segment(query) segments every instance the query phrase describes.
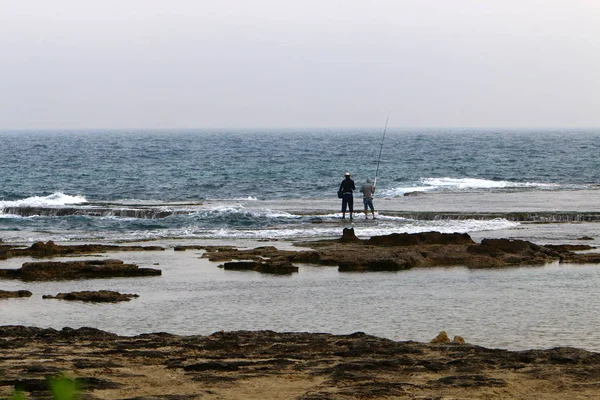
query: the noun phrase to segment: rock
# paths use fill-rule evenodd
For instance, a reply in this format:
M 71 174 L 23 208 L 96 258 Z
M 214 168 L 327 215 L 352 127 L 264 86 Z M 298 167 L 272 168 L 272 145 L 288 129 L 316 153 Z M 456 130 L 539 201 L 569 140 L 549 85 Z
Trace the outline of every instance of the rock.
M 60 293 L 55 296 L 47 295 L 42 296 L 43 299 L 55 299 L 90 302 L 110 302 L 129 301 L 133 298 L 140 297 L 136 294 L 122 294 L 115 291 L 101 290 L 99 291 L 84 291 L 65 293 Z
M 219 267 L 225 269 L 223 270 L 245 271 L 252 271 L 257 267 L 258 263 L 259 262 L 253 261 L 237 261 L 235 262 L 227 262 L 221 265 L 219 265 Z
M 521 240 L 505 239 L 483 239 L 480 244 L 480 248 L 491 253 L 497 251 L 501 251 L 507 253 L 520 253 L 534 249 L 538 249 L 540 247 L 528 241 Z
M 32 292 L 25 290 L 12 291 L 8 291 L 0 290 L 0 299 L 15 298 L 27 297 L 31 297 L 32 296 Z
M 120 260 L 88 260 L 84 261 L 52 262 L 32 262 L 24 263 L 20 269 L 0 269 L 0 278 L 4 278 L 19 279 L 27 281 L 62 280 L 125 277 L 130 277 L 153 276 L 161 275 L 161 270 L 149 268 L 140 268 L 136 265 L 132 264 L 125 264 Z
M 406 233 L 398 233 L 382 236 L 375 236 L 365 241 L 365 244 L 377 246 L 407 246 L 431 244 L 473 244 L 475 243 L 467 233 L 456 233 L 448 234 L 437 232 L 425 232 L 423 233 L 410 234 Z
M 596 253 L 585 253 L 583 254 L 569 254 L 565 255 L 561 258 L 560 263 L 567 263 L 588 264 L 595 264 L 600 263 L 600 254 Z
M 357 242 L 361 240 L 355 235 L 354 228 L 345 228 L 343 229 L 342 238 L 339 240 L 342 242 Z
M 31 245 L 30 249 L 31 253 L 39 257 L 43 256 L 47 256 L 54 255 L 60 253 L 60 248 L 52 241 L 48 241 L 47 243 L 37 242 Z
M 558 252 L 565 253 L 576 251 L 583 251 L 595 249 L 596 247 L 588 245 L 568 245 L 564 244 L 562 245 L 544 245 L 544 247 Z
M 240 250 L 233 248 L 214 247 L 210 248 L 206 247 L 206 253 L 202 254 L 202 258 L 207 258 L 211 261 L 219 262 L 236 260 L 261 261 L 268 259 L 272 261 L 286 261 L 302 263 L 319 263 L 320 254 L 316 251 L 299 251 L 281 250 L 271 246 L 265 246 L 252 249 L 248 249 Z
M 450 340 L 446 332 L 445 331 L 441 331 L 435 338 L 430 341 L 430 343 L 435 344 L 449 343 L 451 341 Z
M 291 262 L 287 261 L 238 261 L 236 262 L 227 262 L 219 266 L 220 267 L 226 270 L 251 271 L 273 274 L 290 274 L 298 271 L 298 267 L 294 266 Z
M 594 240 L 594 238 L 588 236 L 584 236 L 577 239 L 578 240 L 586 241 L 589 240 Z
M 0 259 L 4 259 L 12 257 L 43 257 L 68 256 L 78 254 L 83 254 L 104 253 L 108 251 L 161 251 L 165 249 L 159 246 L 129 246 L 107 245 L 92 244 L 63 246 L 55 244 L 52 240 L 45 243 L 41 242 L 37 242 L 33 244 L 28 248 L 21 248 L 16 246 L 4 245 L 0 248 Z
M 410 269 L 412 266 L 409 261 L 401 259 L 382 259 L 380 260 L 376 260 L 356 263 L 350 262 L 340 262 L 338 265 L 338 271 L 343 272 L 354 272 L 377 271 L 396 271 Z
M 452 343 L 466 344 L 464 343 L 466 343 L 463 337 L 457 335 L 453 337 Z
M 67 370 L 76 379 L 80 390 L 78 399 L 107 398 L 182 400 L 201 398 L 354 399 L 478 399 L 549 398 L 554 399 L 597 398 L 600 366 L 600 354 L 573 348 L 557 348 L 546 350 L 511 351 L 471 345 L 435 344 L 396 341 L 360 333 L 337 335 L 322 333 L 255 331 L 218 332 L 208 336 L 181 336 L 164 333 L 151 333 L 134 336 L 120 336 L 90 328 L 56 330 L 18 326 L 0 326 L 0 343 L 2 347 L 2 364 L 0 378 L 1 398 L 8 397 L 18 384 L 25 392 L 23 398 L 52 398 L 47 388 L 48 377 Z M 265 389 L 276 394 L 265 397 Z
M 270 267 L 263 262 L 284 262 L 336 266 L 340 272 L 397 271 L 418 267 L 457 266 L 465 266 L 471 268 L 495 268 L 518 265 L 540 265 L 554 261 L 600 263 L 600 255 L 591 253 L 577 254 L 571 250 L 581 249 L 586 245 L 568 246 L 541 246 L 522 240 L 500 239 L 485 239 L 480 243 L 475 243 L 468 234 L 444 234 L 437 232 L 429 232 L 413 234 L 393 234 L 362 240 L 356 237 L 352 228 L 344 228 L 341 239 L 301 242 L 294 245 L 313 248 L 312 251 L 300 251 L 280 250 L 271 246 L 240 250 L 233 248 L 207 249 L 202 257 L 211 261 L 228 262 L 249 262 L 250 264 L 229 264 L 224 269 L 241 269 L 258 271 L 261 267 Z

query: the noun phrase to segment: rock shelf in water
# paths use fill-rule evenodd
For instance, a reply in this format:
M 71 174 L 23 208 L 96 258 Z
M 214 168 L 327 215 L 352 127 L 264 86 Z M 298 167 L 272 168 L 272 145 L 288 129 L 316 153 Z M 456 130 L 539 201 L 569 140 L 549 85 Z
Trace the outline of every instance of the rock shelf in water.
M 10 291 L 0 290 L 0 299 L 17 298 L 27 297 L 31 297 L 32 296 L 32 292 L 25 290 Z
M 4 244 L 0 245 L 0 259 L 7 259 L 13 257 L 43 257 L 70 256 L 83 254 L 102 253 L 110 251 L 161 251 L 165 248 L 158 246 L 130 246 L 108 245 L 93 244 L 75 245 L 58 245 L 51 241 L 45 242 L 36 242 L 27 248 L 11 245 Z
M 339 270 L 344 272 L 361 271 L 396 271 L 419 267 L 452 266 L 464 266 L 472 268 L 493 268 L 520 265 L 541 265 L 555 261 L 574 263 L 600 263 L 600 253 L 577 253 L 576 251 L 593 249 L 595 247 L 583 245 L 572 246 L 566 245 L 558 246 L 554 245 L 542 246 L 527 241 L 506 239 L 484 239 L 479 243 L 475 243 L 468 234 L 429 232 L 413 234 L 396 234 L 377 236 L 362 240 L 355 236 L 353 229 L 345 229 L 341 239 L 303 242 L 297 244 L 314 250 L 300 251 L 280 250 L 271 246 L 260 247 L 246 250 L 230 249 L 207 249 L 203 256 L 211 261 L 220 261 L 245 260 L 259 262 L 268 259 L 273 262 L 304 263 L 322 265 L 337 265 Z
M 105 303 L 106 302 L 114 303 L 122 301 L 129 301 L 140 296 L 136 294 L 123 294 L 115 291 L 103 290 L 97 291 L 83 291 L 64 293 L 59 293 L 55 296 L 49 295 L 43 295 L 42 299 L 55 299 L 72 301 L 95 302 Z
M 118 277 L 135 277 L 154 276 L 161 275 L 161 270 L 149 268 L 140 268 L 134 264 L 126 264 L 119 260 L 87 260 L 83 261 L 73 261 L 61 262 L 55 261 L 33 262 L 24 263 L 20 269 L 0 269 L 0 278 L 9 279 L 19 279 L 25 281 L 70 280 L 79 279 L 109 278 Z

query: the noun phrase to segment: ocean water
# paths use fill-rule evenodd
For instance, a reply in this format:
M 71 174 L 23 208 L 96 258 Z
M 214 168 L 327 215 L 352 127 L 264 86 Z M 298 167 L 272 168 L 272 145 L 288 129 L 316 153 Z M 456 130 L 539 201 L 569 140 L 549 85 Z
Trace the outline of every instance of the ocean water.
M 28 243 L 41 240 L 70 241 L 101 241 L 187 238 L 194 239 L 331 237 L 339 234 L 340 205 L 335 194 L 345 171 L 351 172 L 358 187 L 378 171 L 376 202 L 381 218 L 376 226 L 355 229 L 362 235 L 431 230 L 470 232 L 502 230 L 520 225 L 510 216 L 468 218 L 467 211 L 475 212 L 484 207 L 506 207 L 507 194 L 536 195 L 550 206 L 556 194 L 577 192 L 593 198 L 600 194 L 599 130 L 423 130 L 387 129 L 384 139 L 382 129 L 314 130 L 135 132 L 118 131 L 60 132 L 0 132 L 0 239 L 10 243 Z M 453 207 L 453 196 L 487 194 L 486 202 L 462 211 L 466 217 L 453 219 L 428 216 L 428 220 L 407 218 L 401 211 L 419 211 L 419 204 L 411 205 L 406 193 L 438 194 L 431 210 L 446 211 Z M 553 211 L 573 211 L 568 202 Z M 355 208 L 362 210 L 361 198 L 357 192 Z
M 119 252 L 90 256 L 115 258 L 164 271 L 161 277 L 53 282 L 0 281 L 0 290 L 32 290 L 33 297 L 0 301 L 0 324 L 20 324 L 55 328 L 89 326 L 127 335 L 163 331 L 179 334 L 208 334 L 220 330 L 252 329 L 344 333 L 361 331 L 398 340 L 428 341 L 443 330 L 478 345 L 515 349 L 573 346 L 600 352 L 598 325 L 600 265 L 553 265 L 499 269 L 435 268 L 386 273 L 349 274 L 337 272 L 337 268 L 299 265 L 299 272 L 289 276 L 272 276 L 249 272 L 227 271 L 201 257 L 202 251 L 175 252 L 172 247 L 183 244 L 230 244 L 245 248 L 271 244 L 290 249 L 296 240 L 340 237 L 343 227 L 353 227 L 359 237 L 405 232 L 468 232 L 476 241 L 486 237 L 518 238 L 539 243 L 580 243 L 583 235 L 594 240 L 583 242 L 595 246 L 600 239 L 600 130 L 424 130 L 388 129 L 381 147 L 382 129 L 337 130 L 130 132 L 0 132 L 0 238 L 4 243 L 29 246 L 34 241 L 54 240 L 60 243 L 109 243 L 132 242 L 165 246 L 164 252 Z M 358 186 L 374 175 L 381 150 L 375 202 L 378 220 L 373 221 L 358 214 L 353 221 L 342 220 L 336 192 L 345 171 L 350 171 Z M 139 298 L 120 304 L 88 304 L 42 299 L 41 295 L 72 291 L 103 289 L 140 294 Z M 30 258 L 0 260 L 0 268 L 18 268 Z M 355 196 L 355 209 L 362 210 L 361 198 Z

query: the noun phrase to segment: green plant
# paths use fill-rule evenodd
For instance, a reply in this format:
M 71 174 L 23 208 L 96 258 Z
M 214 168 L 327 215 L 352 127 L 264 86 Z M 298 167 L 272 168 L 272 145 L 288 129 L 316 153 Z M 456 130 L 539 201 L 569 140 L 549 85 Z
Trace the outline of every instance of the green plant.
M 57 376 L 48 378 L 48 384 L 54 400 L 76 400 L 78 397 L 78 386 L 76 380 L 68 378 L 64 373 Z M 27 398 L 22 390 L 16 390 L 7 400 L 26 400 Z
M 25 394 L 21 391 L 18 390 L 13 393 L 13 395 L 8 399 L 11 400 L 24 400 L 26 399 Z
M 78 390 L 76 381 L 67 377 L 63 374 L 56 377 L 49 378 L 49 384 L 54 400 L 73 400 L 77 399 L 78 395 L 77 394 Z

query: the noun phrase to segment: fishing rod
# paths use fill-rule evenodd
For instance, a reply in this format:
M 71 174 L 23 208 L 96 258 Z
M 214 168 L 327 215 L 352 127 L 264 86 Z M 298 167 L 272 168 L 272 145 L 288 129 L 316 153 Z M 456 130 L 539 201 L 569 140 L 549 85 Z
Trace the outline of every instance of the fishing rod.
M 380 149 L 379 155 L 377 163 L 376 173 L 375 175 L 374 186 L 376 186 L 378 174 L 378 172 L 381 156 L 386 132 L 389 118 L 389 113 L 386 119 L 385 126 L 383 132 Z

